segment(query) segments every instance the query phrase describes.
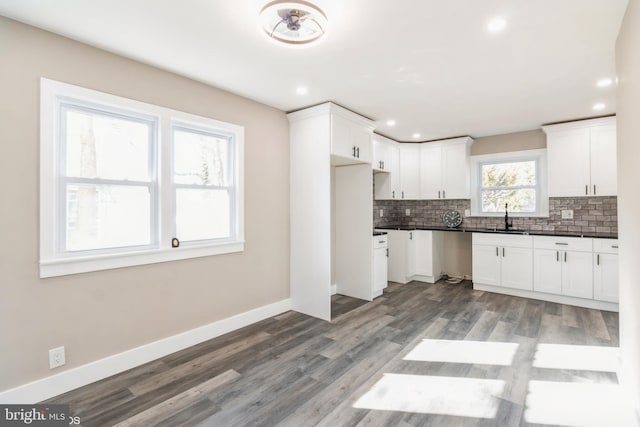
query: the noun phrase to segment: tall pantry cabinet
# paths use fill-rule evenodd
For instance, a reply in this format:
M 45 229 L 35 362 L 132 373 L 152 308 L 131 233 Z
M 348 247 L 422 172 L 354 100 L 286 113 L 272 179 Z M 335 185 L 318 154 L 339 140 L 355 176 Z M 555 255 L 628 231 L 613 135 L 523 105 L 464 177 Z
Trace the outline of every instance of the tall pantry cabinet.
M 371 142 L 374 126 L 372 121 L 332 103 L 327 103 L 288 114 L 290 125 L 290 219 L 291 223 L 290 270 L 290 282 L 292 309 L 325 320 L 331 320 L 331 288 L 334 283 L 340 294 L 371 300 L 373 287 L 372 206 L 372 149 Z

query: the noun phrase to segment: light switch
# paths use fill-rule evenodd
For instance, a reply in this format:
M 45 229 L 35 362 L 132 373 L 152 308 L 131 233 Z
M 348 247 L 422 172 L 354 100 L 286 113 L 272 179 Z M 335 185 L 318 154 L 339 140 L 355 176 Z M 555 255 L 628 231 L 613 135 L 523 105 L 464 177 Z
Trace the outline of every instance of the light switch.
M 561 218 L 564 219 L 574 219 L 573 210 L 562 210 L 561 213 Z
M 410 209 L 406 209 L 405 211 L 405 215 L 408 216 L 412 215 L 411 214 L 411 210 Z
M 380 217 L 383 217 L 384 216 L 383 211 L 383 209 L 380 209 L 379 213 L 380 211 Z
M 467 217 L 471 216 L 470 210 L 469 209 L 465 209 L 464 214 L 465 217 Z

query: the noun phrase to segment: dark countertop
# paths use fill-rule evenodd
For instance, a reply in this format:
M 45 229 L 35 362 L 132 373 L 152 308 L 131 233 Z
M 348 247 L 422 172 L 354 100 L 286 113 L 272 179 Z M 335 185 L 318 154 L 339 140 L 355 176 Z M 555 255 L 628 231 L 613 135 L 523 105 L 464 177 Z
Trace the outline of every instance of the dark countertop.
M 388 233 L 386 232 L 378 231 L 374 231 L 373 234 L 373 236 L 378 236 L 385 235 Z
M 417 230 L 448 231 L 453 232 L 485 233 L 519 235 L 546 236 L 576 237 L 591 238 L 601 238 L 616 239 L 619 237 L 614 233 L 599 233 L 595 232 L 587 233 L 576 232 L 527 230 L 509 230 L 508 232 L 498 229 L 475 228 L 463 227 L 450 228 L 443 226 L 380 226 L 378 227 L 373 227 L 377 230 L 408 230 L 406 231 Z

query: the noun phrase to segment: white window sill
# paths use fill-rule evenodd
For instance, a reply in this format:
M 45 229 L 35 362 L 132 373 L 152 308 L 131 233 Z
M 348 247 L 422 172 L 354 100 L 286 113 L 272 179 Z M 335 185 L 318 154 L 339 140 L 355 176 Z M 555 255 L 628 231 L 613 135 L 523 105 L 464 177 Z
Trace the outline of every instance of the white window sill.
M 184 246 L 178 248 L 151 250 L 146 251 L 89 256 L 47 260 L 40 260 L 40 278 L 55 277 L 111 269 L 157 263 L 231 253 L 242 252 L 244 248 L 244 241 L 236 241 L 222 244 L 215 244 Z

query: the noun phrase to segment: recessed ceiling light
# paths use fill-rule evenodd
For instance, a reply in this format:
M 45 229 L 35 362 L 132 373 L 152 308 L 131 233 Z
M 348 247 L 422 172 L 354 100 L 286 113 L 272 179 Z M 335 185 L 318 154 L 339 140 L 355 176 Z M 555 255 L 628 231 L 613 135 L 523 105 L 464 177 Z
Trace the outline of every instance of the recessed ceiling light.
M 488 24 L 487 27 L 488 31 L 493 32 L 499 32 L 503 30 L 506 26 L 506 20 L 503 18 L 500 17 L 492 19 Z
M 610 86 L 613 82 L 610 78 L 603 78 L 598 81 L 597 84 L 598 87 L 606 87 Z
M 305 87 L 301 86 L 296 88 L 296 93 L 299 95 L 306 95 L 308 93 L 308 89 Z
M 411 136 L 415 139 L 417 139 L 421 137 L 421 134 L 419 133 L 415 133 Z
M 597 103 L 593 105 L 593 110 L 600 111 L 598 110 L 602 110 L 607 106 L 603 103 Z
M 388 120 L 387 119 L 386 125 L 390 127 L 392 127 L 396 125 L 396 121 L 392 119 Z

